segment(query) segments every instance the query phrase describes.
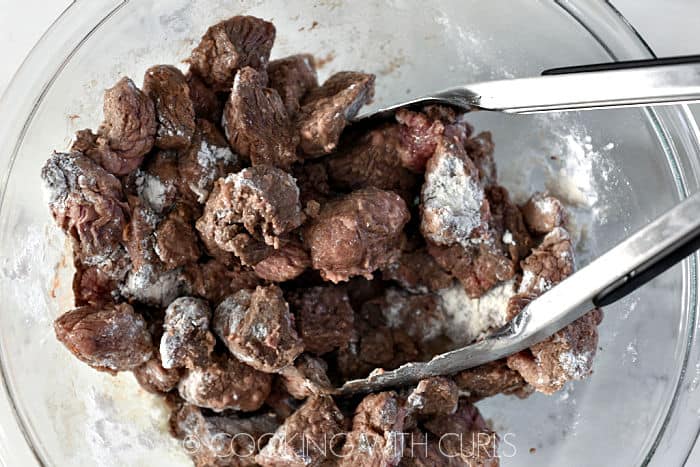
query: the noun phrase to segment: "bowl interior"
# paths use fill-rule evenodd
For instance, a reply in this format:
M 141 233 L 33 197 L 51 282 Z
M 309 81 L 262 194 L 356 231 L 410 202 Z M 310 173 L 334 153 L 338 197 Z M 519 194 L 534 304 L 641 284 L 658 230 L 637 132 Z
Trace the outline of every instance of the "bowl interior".
M 610 60 L 605 50 L 578 24 L 554 3 L 514 0 L 494 2 L 446 0 L 421 2 L 369 0 L 361 4 L 342 0 L 304 1 L 142 0 L 123 4 L 85 40 L 60 70 L 27 123 L 8 182 L 0 214 L 0 340 L 7 380 L 34 447 L 47 465 L 160 466 L 191 465 L 179 445 L 167 435 L 167 412 L 157 398 L 140 391 L 129 373 L 115 378 L 97 373 L 71 357 L 54 339 L 51 320 L 70 307 L 70 259 L 63 235 L 53 226 L 40 188 L 39 169 L 52 149 L 66 149 L 75 130 L 99 125 L 103 91 L 124 74 L 140 83 L 145 69 L 156 63 L 181 63 L 208 25 L 233 14 L 251 14 L 273 20 L 278 30 L 273 57 L 308 51 L 322 59 L 321 78 L 343 69 L 359 69 L 378 74 L 375 107 L 459 83 L 533 75 L 548 67 Z M 503 466 L 552 465 L 640 464 L 652 447 L 673 397 L 686 344 L 688 309 L 685 291 L 687 272 L 678 266 L 625 300 L 607 309 L 593 376 L 551 397 L 535 395 L 525 401 L 501 396 L 478 403 L 484 415 L 502 436 Z M 510 116 L 481 113 L 469 117 L 478 130 L 492 130 L 500 179 L 519 202 L 535 190 L 549 190 L 565 199 L 574 215 L 580 267 L 674 204 L 678 199 L 677 172 L 668 164 L 669 150 L 659 138 L 659 127 L 645 110 L 611 110 L 540 116 Z

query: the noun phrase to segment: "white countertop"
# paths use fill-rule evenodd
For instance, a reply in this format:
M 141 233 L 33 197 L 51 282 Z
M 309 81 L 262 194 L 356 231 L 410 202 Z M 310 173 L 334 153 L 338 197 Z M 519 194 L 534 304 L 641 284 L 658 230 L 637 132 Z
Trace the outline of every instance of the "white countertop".
M 700 29 L 697 22 L 700 17 L 700 0 L 612 0 L 612 2 L 638 30 L 658 56 L 662 56 L 700 53 Z M 33 45 L 53 21 L 71 2 L 67 0 L 0 0 L 0 44 L 2 44 L 4 66 L 0 67 L 0 93 L 1 95 L 18 67 Z M 11 420 L 12 417 L 4 399 L 0 403 L 0 420 Z M 697 446 L 687 465 L 692 466 L 700 466 L 700 447 Z M 696 117 L 700 117 L 700 104 L 693 107 Z M 3 435 L 0 427 L 0 442 Z

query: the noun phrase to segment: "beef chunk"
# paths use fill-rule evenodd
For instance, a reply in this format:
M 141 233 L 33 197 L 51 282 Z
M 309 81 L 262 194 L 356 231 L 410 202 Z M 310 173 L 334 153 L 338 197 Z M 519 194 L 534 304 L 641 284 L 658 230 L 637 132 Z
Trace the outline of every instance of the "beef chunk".
M 494 144 L 492 140 L 491 132 L 487 131 L 478 134 L 472 137 L 467 138 L 464 142 L 464 146 L 469 157 L 478 169 L 480 182 L 482 186 L 487 187 L 496 184 L 497 176 L 496 164 L 493 156 L 494 150 Z
M 213 122 L 220 122 L 223 112 L 224 102 L 220 100 L 215 91 L 207 86 L 207 85 L 198 74 L 191 70 L 187 73 L 186 78 L 189 88 L 189 95 L 192 102 L 196 118 L 203 119 Z
M 360 189 L 372 186 L 379 189 L 395 191 L 403 197 L 408 203 L 412 203 L 414 196 L 413 192 L 419 183 L 417 176 L 401 165 L 401 155 L 402 150 L 399 126 L 395 124 L 386 124 L 362 133 L 352 132 L 341 140 L 337 153 L 328 158 L 326 164 L 329 180 L 333 187 L 343 191 Z
M 454 380 L 459 388 L 467 397 L 471 402 L 475 402 L 479 400 L 499 394 L 513 394 L 519 397 L 527 397 L 532 390 L 518 372 L 508 367 L 505 359 L 503 359 L 463 371 L 454 376 Z
M 428 251 L 438 264 L 448 271 L 459 280 L 470 298 L 479 298 L 500 282 L 509 280 L 515 275 L 515 263 L 499 250 L 495 250 L 490 242 L 484 242 L 470 248 L 464 248 L 459 245 L 453 245 L 449 247 L 442 247 L 431 244 L 428 245 Z
M 353 421 L 353 430 L 347 434 L 346 441 L 339 456 L 338 466 L 353 466 L 358 465 L 387 466 L 398 465 L 403 453 L 403 434 L 405 411 L 395 392 L 383 392 L 366 396 L 357 407 Z
M 336 348 L 346 346 L 351 338 L 354 319 L 354 314 L 349 302 L 348 294 L 341 287 L 320 286 L 303 290 L 291 299 L 291 303 L 296 312 L 298 327 L 306 351 L 320 355 L 330 352 Z
M 474 231 L 484 224 L 485 210 L 485 194 L 478 181 L 478 170 L 467 156 L 462 147 L 444 138 L 438 142 L 434 155 L 426 166 L 425 180 L 421 194 L 421 230 L 426 239 L 438 245 L 449 246 L 458 244 L 465 248 L 470 247 Z
M 328 200 L 332 196 L 332 191 L 329 185 L 328 173 L 325 164 L 316 162 L 308 162 L 301 165 L 295 165 L 293 169 L 293 175 L 297 182 L 300 192 L 300 201 L 305 208 L 305 212 L 311 217 L 316 217 L 321 204 Z
M 421 349 L 429 353 L 431 343 L 442 336 L 444 330 L 446 319 L 437 296 L 430 294 L 411 294 L 396 288 L 388 288 L 383 296 L 366 302 L 362 308 L 362 314 L 372 325 L 376 323 L 394 330 L 399 330 L 406 334 Z
M 507 358 L 507 365 L 519 373 L 523 379 L 538 391 L 547 394 L 551 394 L 561 389 L 567 381 L 583 379 L 592 372 L 592 362 L 597 349 L 598 337 L 597 327 L 602 320 L 602 313 L 599 309 L 595 309 L 572 323 L 546 340 L 533 346 L 526 350 Z
M 151 359 L 154 349 L 151 337 L 144 319 L 127 304 L 92 306 L 83 306 L 65 313 L 54 322 L 54 329 L 58 340 L 66 346 L 77 358 L 98 370 L 114 374 L 119 371 L 130 371 Z
M 177 153 L 170 151 L 158 151 L 145 162 L 142 168 L 135 171 L 126 178 L 125 183 L 126 192 L 130 195 L 137 195 L 143 204 L 159 215 L 165 214 L 180 198 L 179 186 L 178 161 Z
M 476 407 L 466 402 L 460 402 L 458 410 L 453 414 L 436 416 L 423 423 L 429 432 L 434 436 L 433 440 L 439 439 L 439 451 L 443 460 L 439 465 L 462 465 L 490 467 L 497 467 L 499 463 L 497 450 L 498 442 L 498 437 L 496 433 L 487 428 L 486 423 Z
M 134 369 L 133 372 L 136 379 L 142 388 L 149 392 L 156 394 L 160 394 L 169 392 L 176 388 L 180 379 L 180 369 L 164 369 L 159 355 L 156 351 L 154 358 Z
M 209 330 L 210 314 L 210 309 L 204 300 L 188 297 L 180 297 L 171 303 L 165 311 L 164 332 L 160 342 L 160 351 L 163 367 L 169 369 L 182 367 L 191 368 L 206 365 L 215 345 L 215 338 Z
M 301 138 L 300 148 L 309 156 L 318 156 L 332 152 L 337 146 L 341 133 L 347 124 L 348 120 L 354 117 L 362 106 L 373 98 L 375 75 L 346 71 L 337 73 L 328 78 L 321 87 L 316 88 L 307 93 L 303 100 L 301 108 L 297 117 L 297 124 Z
M 326 362 L 322 360 L 303 353 L 297 360 L 294 365 L 286 367 L 281 371 L 281 375 L 285 389 L 289 394 L 298 399 L 303 399 L 310 396 L 328 393 L 332 388 L 331 384 L 326 374 L 328 368 Z
M 267 444 L 256 457 L 256 462 L 265 467 L 316 467 L 322 465 L 327 459 L 332 458 L 334 450 L 342 440 L 343 416 L 334 403 L 332 398 L 327 396 L 319 396 L 308 399 L 304 405 L 284 421 Z
M 555 228 L 564 226 L 566 222 L 567 218 L 566 210 L 562 204 L 557 198 L 541 193 L 535 193 L 522 208 L 522 214 L 527 225 L 531 232 L 538 235 L 544 235 L 554 230 Z
M 222 122 L 227 138 L 233 150 L 250 161 L 253 166 L 264 165 L 272 165 L 287 169 L 296 161 L 297 138 L 294 133 L 291 121 L 285 109 L 282 99 L 276 90 L 264 87 L 265 75 L 251 68 L 245 67 L 236 74 L 231 94 L 225 106 Z
M 182 72 L 173 66 L 165 65 L 159 65 L 149 68 L 146 72 L 144 78 L 143 91 L 154 101 L 157 124 L 155 146 L 164 149 L 183 149 L 189 146 L 195 130 L 195 115 L 194 108 L 190 95 L 190 89 L 186 79 Z
M 253 237 L 247 233 L 243 232 L 235 235 L 227 245 L 243 265 L 252 267 L 263 261 L 277 252 L 273 246 L 267 244 L 263 241 Z M 280 239 L 279 249 L 281 244 L 287 244 Z M 235 232 L 232 228 L 230 232 Z
M 179 296 L 181 296 L 186 290 L 186 281 L 181 269 L 165 270 L 162 265 L 151 263 L 145 263 L 143 266 L 137 269 L 132 268 L 125 281 L 119 288 L 120 293 L 126 298 L 137 301 L 143 304 L 160 307 L 165 307 Z
M 398 254 L 397 246 L 400 234 L 409 217 L 405 202 L 396 194 L 370 187 L 362 189 L 324 205 L 319 215 L 305 230 L 305 238 L 310 249 L 312 266 L 320 271 L 324 279 L 334 282 L 345 281 L 356 275 L 362 275 L 370 279 L 373 271 L 391 262 Z
M 284 282 L 295 278 L 302 274 L 305 270 L 311 266 L 309 255 L 302 246 L 295 242 L 290 242 L 273 251 L 270 255 L 255 264 L 254 269 L 256 275 L 262 279 L 272 282 Z
M 494 246 L 507 252 L 511 259 L 516 262 L 528 255 L 533 245 L 533 241 L 526 227 L 520 210 L 510 200 L 509 192 L 503 187 L 493 184 L 486 189 L 486 195 L 489 203 L 490 211 L 489 227 L 496 232 L 493 235 L 497 241 L 500 236 L 500 242 L 496 241 Z M 502 244 L 501 248 L 498 244 Z
M 254 291 L 242 290 L 223 301 L 216 309 L 214 318 L 213 327 L 218 336 L 224 341 L 233 355 L 257 369 L 266 372 L 275 372 L 292 363 L 303 350 L 302 343 L 294 327 L 294 317 L 289 311 L 289 307 L 278 287 L 274 286 L 258 287 Z
M 283 377 L 277 374 L 274 378 L 271 392 L 265 403 L 280 419 L 285 419 L 292 415 L 297 410 L 301 407 L 302 403 L 299 399 L 294 398 L 286 389 Z
M 209 414 L 192 405 L 184 404 L 171 414 L 170 424 L 173 435 L 184 442 L 193 460 L 195 467 L 251 467 L 255 465 L 254 458 L 259 449 L 258 440 L 265 440 L 266 436 L 274 432 L 278 425 L 276 418 L 273 414 L 261 414 L 248 417 L 244 417 L 232 414 Z
M 435 292 L 448 287 L 452 284 L 453 280 L 452 276 L 439 265 L 431 255 L 430 256 L 424 247 L 414 251 L 402 253 L 396 262 L 391 263 L 382 269 L 382 277 L 386 280 L 394 280 L 402 287 L 411 292 L 416 293 L 422 293 Z
M 228 91 L 231 87 L 237 70 L 246 67 L 250 67 L 260 70 L 264 70 L 268 63 L 276 32 L 272 23 L 250 16 L 235 16 L 209 27 L 198 45 L 193 51 L 189 60 L 191 69 L 196 73 L 211 87 L 216 91 Z
M 49 194 L 49 206 L 53 216 L 59 227 L 77 241 L 74 251 L 86 266 L 98 265 L 121 249 L 122 230 L 126 224 L 129 213 L 119 180 L 80 153 L 75 152 L 68 154 L 55 152 L 42 168 L 41 176 Z
M 100 164 L 108 171 L 117 175 L 123 175 L 132 171 L 140 165 L 144 157 L 153 147 L 155 140 L 157 125 L 154 102 L 138 89 L 130 79 L 125 77 L 120 80 L 116 85 L 105 92 L 103 113 L 104 121 L 98 130 L 98 136 L 96 140 L 97 147 L 86 154 Z
M 168 214 L 162 222 L 161 221 L 154 232 L 155 240 L 155 250 L 158 255 L 159 259 L 163 262 L 167 269 L 174 269 L 197 261 L 201 254 L 197 235 L 194 228 L 191 210 L 185 204 L 178 204 Z
M 180 396 L 190 404 L 220 412 L 227 409 L 246 411 L 254 411 L 260 408 L 269 394 L 271 387 L 271 375 L 260 372 L 230 356 L 214 356 L 207 365 L 188 370 L 180 381 L 178 388 Z
M 297 228 L 304 220 L 299 201 L 299 192 L 294 180 L 290 175 L 277 168 L 266 166 L 248 168 L 217 181 L 205 207 L 204 215 L 197 222 L 197 228 L 204 237 L 215 243 L 223 250 L 236 252 L 235 237 L 241 233 L 243 225 L 250 234 L 262 239 L 269 245 L 279 248 L 281 236 Z
M 453 380 L 445 377 L 432 377 L 421 381 L 409 395 L 406 402 L 409 411 L 420 416 L 439 415 L 448 415 L 452 414 L 456 411 L 459 397 L 459 389 Z
M 293 116 L 297 113 L 301 100 L 308 91 L 316 88 L 318 84 L 313 56 L 308 54 L 299 54 L 271 61 L 268 66 L 267 70 L 269 79 L 269 87 L 275 89 L 281 97 L 288 115 Z
M 389 370 L 394 369 L 406 363 L 418 360 L 421 355 L 414 340 L 404 331 L 400 329 L 392 329 L 385 326 L 373 327 L 364 322 L 360 322 L 356 327 L 356 331 L 352 339 L 347 346 L 339 349 L 336 359 L 337 370 L 343 380 L 355 379 L 365 377 L 373 370 L 379 368 Z
M 213 187 L 215 181 L 222 177 L 239 170 L 241 165 L 238 156 L 231 151 L 225 138 L 219 131 L 215 125 L 206 120 L 198 119 L 197 124 L 197 129 L 190 147 L 179 155 L 178 168 L 181 190 L 191 198 L 201 204 L 205 203 Z
M 218 305 L 224 298 L 241 290 L 255 288 L 260 282 L 254 272 L 244 267 L 239 263 L 233 262 L 227 265 L 216 259 L 211 259 L 203 263 L 189 265 L 184 271 L 191 293 L 207 300 L 214 305 Z
M 443 111 L 441 115 L 434 115 L 440 112 L 414 112 L 407 109 L 400 109 L 396 114 L 396 120 L 400 123 L 399 130 L 399 136 L 402 148 L 399 152 L 401 163 L 406 168 L 418 173 L 424 172 L 427 162 L 433 155 L 438 143 L 445 132 L 445 124 L 453 123 L 456 117 L 453 110 L 445 108 L 438 108 Z M 438 110 L 434 106 L 426 110 Z
M 541 244 L 527 257 L 521 263 L 523 275 L 518 292 L 538 295 L 547 291 L 553 286 L 573 273 L 574 265 L 573 246 L 568 232 L 564 228 L 558 227 L 545 236 Z
M 74 246 L 74 266 L 76 270 L 73 279 L 72 287 L 74 294 L 74 300 L 75 306 L 92 305 L 98 305 L 110 302 L 117 298 L 119 285 L 125 278 L 131 266 L 130 259 L 124 248 L 118 248 L 108 257 L 100 260 L 99 264 L 86 264 L 76 252 L 77 246 Z M 88 258 L 87 263 L 91 262 Z

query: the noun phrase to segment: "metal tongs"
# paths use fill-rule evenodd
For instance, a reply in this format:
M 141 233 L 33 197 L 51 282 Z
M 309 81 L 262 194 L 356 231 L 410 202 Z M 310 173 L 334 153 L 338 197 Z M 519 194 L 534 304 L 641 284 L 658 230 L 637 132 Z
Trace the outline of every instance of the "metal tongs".
M 353 121 L 357 123 L 391 118 L 398 109 L 405 108 L 420 108 L 426 105 L 437 104 L 454 107 L 464 112 L 480 110 L 519 114 L 607 108 L 686 103 L 700 101 L 700 55 L 616 62 L 551 69 L 542 72 L 542 76 L 536 77 L 490 81 L 457 86 L 389 106 L 376 111 L 359 115 Z
M 335 391 L 343 395 L 411 385 L 427 377 L 453 374 L 514 354 L 542 341 L 593 309 L 615 303 L 700 248 L 700 193 L 696 193 L 527 305 L 513 320 L 487 338 L 462 348 L 435 356 L 430 361 L 409 363 L 390 371 L 377 370 L 365 379 L 349 381 Z M 359 116 L 358 122 L 390 117 L 399 108 L 421 106 L 432 103 L 448 104 L 467 111 L 476 109 L 493 110 L 511 113 L 527 113 L 696 101 L 700 99 L 700 56 L 693 56 L 566 68 L 546 71 L 543 77 L 498 81 L 460 87 L 386 108 L 375 113 Z

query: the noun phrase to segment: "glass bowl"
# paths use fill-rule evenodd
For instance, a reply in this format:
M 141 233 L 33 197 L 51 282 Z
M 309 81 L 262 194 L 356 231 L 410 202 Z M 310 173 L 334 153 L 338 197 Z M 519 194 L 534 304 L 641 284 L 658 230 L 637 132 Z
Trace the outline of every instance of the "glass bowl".
M 100 120 L 102 92 L 124 74 L 139 82 L 146 68 L 155 63 L 181 63 L 208 25 L 234 14 L 251 14 L 275 21 L 278 32 L 273 56 L 309 51 L 322 59 L 321 78 L 341 69 L 360 69 L 378 74 L 375 106 L 451 85 L 478 80 L 536 75 L 549 67 L 649 57 L 651 52 L 620 15 L 607 3 L 593 0 L 409 1 L 368 0 L 361 3 L 339 0 L 155 0 L 123 1 L 75 1 L 47 32 L 24 63 L 0 103 L 0 358 L 6 395 L 1 402 L 0 454 L 6 466 L 105 466 L 168 466 L 191 465 L 180 446 L 166 434 L 167 412 L 157 398 L 141 392 L 129 373 L 114 377 L 99 374 L 71 357 L 53 338 L 52 319 L 70 307 L 70 269 L 65 240 L 52 223 L 40 189 L 39 170 L 52 149 L 66 149 L 76 128 L 96 127 Z M 535 395 L 526 400 L 495 396 L 478 404 L 500 435 L 503 466 L 682 465 L 692 447 L 700 422 L 700 365 L 695 334 L 697 309 L 697 255 L 606 311 L 593 376 L 551 397 Z M 685 106 L 673 108 L 611 110 L 540 116 L 510 116 L 481 113 L 469 118 L 479 129 L 493 130 L 501 179 L 518 200 L 534 189 L 548 189 L 564 196 L 574 213 L 581 266 L 698 188 L 698 128 Z

